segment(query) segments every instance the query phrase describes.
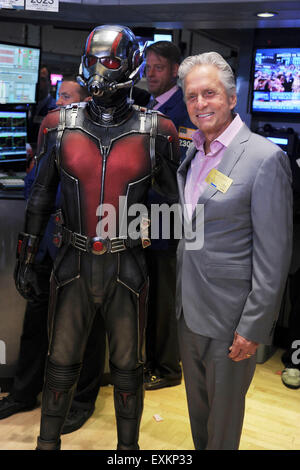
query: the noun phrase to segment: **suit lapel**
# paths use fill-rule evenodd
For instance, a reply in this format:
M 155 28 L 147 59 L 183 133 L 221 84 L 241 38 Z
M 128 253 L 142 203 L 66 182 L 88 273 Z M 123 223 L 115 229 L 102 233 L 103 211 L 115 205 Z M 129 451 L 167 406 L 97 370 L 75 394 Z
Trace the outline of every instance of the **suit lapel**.
M 251 132 L 249 128 L 244 124 L 229 146 L 226 150 L 219 165 L 218 170 L 225 175 L 229 176 L 237 162 L 241 157 L 245 149 L 245 144 L 249 139 Z M 191 161 L 194 157 L 197 151 L 195 145 L 192 143 L 187 152 L 186 157 L 180 166 L 177 173 L 177 177 L 180 201 L 183 207 L 185 203 L 184 191 L 187 173 Z M 198 200 L 198 204 L 205 204 L 218 190 L 212 186 L 208 186 Z M 193 219 L 197 213 L 194 210 Z
M 182 205 L 182 207 L 185 203 L 184 193 L 186 178 L 189 166 L 191 161 L 194 157 L 197 151 L 197 150 L 194 144 L 192 143 L 186 153 L 186 157 L 185 158 L 179 167 L 177 171 L 177 178 L 179 194 L 180 201 Z
M 234 167 L 241 157 L 244 152 L 245 148 L 245 144 L 249 139 L 251 132 L 249 128 L 244 124 L 243 126 L 225 151 L 221 161 L 218 167 L 218 171 L 225 175 L 229 177 Z M 218 190 L 212 186 L 208 186 L 198 200 L 198 204 L 205 204 Z M 196 215 L 194 210 L 193 217 Z
M 229 176 L 234 167 L 241 156 L 245 149 L 245 144 L 249 139 L 251 132 L 245 124 L 243 126 L 227 148 L 225 152 L 218 168 L 219 171 L 228 176 Z

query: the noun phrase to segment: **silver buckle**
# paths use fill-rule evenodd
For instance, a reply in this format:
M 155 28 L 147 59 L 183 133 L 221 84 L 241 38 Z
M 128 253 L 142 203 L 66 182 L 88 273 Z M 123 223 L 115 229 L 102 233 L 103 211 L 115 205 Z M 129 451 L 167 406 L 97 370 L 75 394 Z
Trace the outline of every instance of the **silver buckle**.
M 72 105 L 71 116 L 71 126 L 74 127 L 75 127 L 77 117 L 78 113 L 78 106 L 75 104 L 76 105 Z
M 71 244 L 78 249 L 82 251 L 87 251 L 87 237 L 83 235 L 76 233 L 72 233 L 71 238 Z
M 107 252 L 108 250 L 108 241 L 107 239 L 103 239 L 98 237 L 95 237 L 89 240 L 88 252 L 89 251 L 95 255 L 101 255 Z
M 125 239 L 119 238 L 112 238 L 111 240 L 110 238 L 111 246 L 111 253 L 121 252 L 122 251 L 126 250 Z

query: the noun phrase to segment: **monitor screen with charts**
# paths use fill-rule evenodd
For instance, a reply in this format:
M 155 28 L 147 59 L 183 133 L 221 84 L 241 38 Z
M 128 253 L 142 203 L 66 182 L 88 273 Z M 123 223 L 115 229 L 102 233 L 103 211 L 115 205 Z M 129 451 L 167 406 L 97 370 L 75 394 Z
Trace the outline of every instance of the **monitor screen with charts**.
M 0 104 L 17 104 L 36 103 L 36 88 L 39 76 L 40 54 L 40 49 L 21 45 L 4 44 L 0 42 Z
M 24 111 L 0 111 L 0 167 L 2 172 L 10 169 L 13 165 L 14 168 L 18 166 L 23 167 L 26 160 L 27 125 L 26 112 Z

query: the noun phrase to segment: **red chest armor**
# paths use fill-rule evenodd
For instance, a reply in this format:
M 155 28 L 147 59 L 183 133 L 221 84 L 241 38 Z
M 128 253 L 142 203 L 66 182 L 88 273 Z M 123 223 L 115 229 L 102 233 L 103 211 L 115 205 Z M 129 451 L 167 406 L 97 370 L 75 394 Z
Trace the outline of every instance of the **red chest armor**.
M 110 204 L 115 208 L 117 231 L 120 218 L 119 209 L 119 197 L 126 197 L 127 205 L 146 202 L 147 193 L 151 183 L 152 172 L 157 163 L 157 149 L 156 141 L 159 137 L 162 141 L 162 154 L 167 152 L 172 159 L 172 146 L 174 142 L 174 126 L 170 120 L 152 112 L 148 112 L 139 108 L 133 109 L 127 119 L 118 125 L 108 126 L 101 125 L 91 120 L 85 107 L 77 106 L 72 106 L 55 111 L 49 118 L 51 127 L 57 126 L 57 132 L 55 136 L 57 159 L 61 181 L 62 205 L 68 226 L 73 230 L 91 237 L 99 235 L 99 215 L 104 204 Z
M 53 203 L 59 183 L 61 192 L 60 203 L 64 217 L 65 226 L 70 230 L 88 237 L 103 236 L 106 205 L 110 205 L 115 210 L 116 236 L 120 236 L 119 229 L 119 221 L 124 222 L 124 211 L 131 208 L 133 204 L 146 204 L 147 196 L 151 183 L 169 197 L 177 197 L 177 190 L 175 173 L 179 157 L 178 134 L 171 120 L 157 113 L 138 108 L 130 109 L 127 118 L 123 122 L 113 125 L 103 125 L 91 119 L 88 109 L 80 104 L 66 107 L 48 114 L 42 124 L 39 139 L 39 160 L 37 182 L 28 206 L 29 211 L 37 215 L 31 218 L 32 224 L 31 233 L 36 233 L 49 212 L 53 210 Z M 126 212 L 126 223 L 128 223 L 140 214 L 129 216 Z M 120 196 L 123 200 L 120 206 Z
M 79 188 L 81 216 L 83 232 L 89 236 L 95 236 L 99 219 L 97 212 L 100 205 L 109 204 L 114 206 L 118 221 L 119 213 L 119 196 L 127 196 L 129 184 L 133 184 L 151 174 L 151 166 L 149 156 L 149 136 L 141 134 L 134 134 L 128 133 L 119 138 L 108 147 L 99 147 L 96 140 L 80 130 L 71 130 L 64 133 L 61 145 L 61 169 L 74 178 L 78 180 Z

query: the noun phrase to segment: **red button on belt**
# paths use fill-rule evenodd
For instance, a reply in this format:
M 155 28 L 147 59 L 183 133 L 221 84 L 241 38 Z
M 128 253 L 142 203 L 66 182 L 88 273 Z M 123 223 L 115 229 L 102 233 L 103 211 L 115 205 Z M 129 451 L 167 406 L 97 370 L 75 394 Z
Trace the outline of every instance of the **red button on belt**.
M 93 243 L 93 250 L 99 252 L 103 250 L 104 248 L 104 246 L 102 242 L 101 241 L 97 241 Z
M 54 245 L 58 246 L 60 242 L 60 238 L 56 236 L 55 237 L 54 235 L 53 240 Z

